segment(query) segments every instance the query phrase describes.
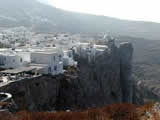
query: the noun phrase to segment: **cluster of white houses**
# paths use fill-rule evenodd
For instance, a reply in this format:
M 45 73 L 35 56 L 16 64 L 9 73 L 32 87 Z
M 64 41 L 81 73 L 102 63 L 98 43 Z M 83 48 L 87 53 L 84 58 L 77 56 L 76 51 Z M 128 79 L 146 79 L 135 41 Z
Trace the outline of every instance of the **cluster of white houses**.
M 19 69 L 20 70 L 24 70 L 30 68 L 30 70 L 36 70 L 37 73 L 44 74 L 56 75 L 61 74 L 64 72 L 64 66 L 73 66 L 77 63 L 73 60 L 72 50 L 70 50 L 62 51 L 62 50 L 55 47 L 47 47 L 42 49 L 42 48 L 35 47 L 32 48 L 28 48 L 6 49 L 0 49 L 0 68 L 3 68 L 7 70 L 10 69 L 12 69 L 12 71 Z M 4 74 L 5 72 L 8 73 L 6 71 L 2 71 Z
M 80 42 L 75 45 L 74 45 L 76 53 L 80 56 L 82 57 L 86 57 L 84 58 L 88 57 L 88 60 L 91 61 L 91 59 L 94 59 L 96 55 L 97 56 L 103 54 L 103 53 L 105 50 L 109 50 L 113 47 L 111 46 L 115 46 L 115 39 L 107 35 L 105 35 L 103 41 L 104 39 L 104 44 L 106 45 L 99 45 L 92 43 L 87 43 L 89 42 L 84 43 Z
M 75 51 L 79 57 L 83 58 L 87 58 L 88 62 L 94 61 L 96 57 L 94 56 L 98 56 L 102 54 L 104 54 L 102 53 L 106 50 L 108 50 L 108 46 L 106 45 L 98 45 L 90 43 L 78 43 L 75 48 L 76 48 Z
M 106 50 L 110 48 L 109 45 L 98 45 L 91 43 L 77 43 L 73 45 L 71 45 L 71 49 L 60 46 L 57 45 L 57 47 L 53 46 L 48 47 L 28 46 L 18 47 L 15 49 L 10 48 L 0 49 L 0 68 L 4 69 L 4 71 L 0 71 L 0 74 L 6 75 L 7 73 L 7 77 L 11 77 L 10 75 L 16 74 L 15 78 L 16 77 L 18 76 L 19 78 L 23 76 L 26 72 L 30 72 L 35 74 L 36 75 L 40 74 L 45 75 L 54 75 L 63 74 L 65 70 L 64 71 L 64 67 L 69 66 L 73 66 L 77 65 L 77 63 L 73 58 L 73 52 L 78 55 L 82 57 L 87 57 L 89 61 L 93 60 L 97 55 L 101 54 Z M 113 43 L 111 40 L 111 44 L 114 44 L 114 40 Z M 4 80 L 9 78 L 3 78 Z M 30 76 L 25 75 L 28 77 Z

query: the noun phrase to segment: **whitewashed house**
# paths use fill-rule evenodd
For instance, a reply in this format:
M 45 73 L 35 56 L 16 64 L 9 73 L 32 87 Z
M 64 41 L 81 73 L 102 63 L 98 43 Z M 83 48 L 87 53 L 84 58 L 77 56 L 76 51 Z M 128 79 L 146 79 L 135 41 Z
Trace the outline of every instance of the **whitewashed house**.
M 33 46 L 28 48 L 26 47 L 20 47 L 16 49 L 0 49 L 0 67 L 8 69 L 11 68 L 16 68 L 29 67 L 33 67 L 38 69 L 37 73 L 44 74 L 56 75 L 64 73 L 63 67 L 66 66 L 74 66 L 78 64 L 73 60 L 73 55 L 72 50 L 64 50 L 64 52 L 61 48 L 51 47 L 44 47 L 42 48 L 40 47 Z
M 98 45 L 91 43 L 78 43 L 76 46 L 76 50 L 77 54 L 81 55 L 82 56 L 88 54 L 94 56 L 99 53 L 102 53 L 104 50 L 108 49 L 108 46 L 104 45 Z
M 6 53 L 0 53 L 0 67 L 3 68 L 7 69 L 10 68 L 16 68 L 20 67 L 24 65 L 23 58 L 14 53 L 8 53 L 4 52 Z
M 41 74 L 48 74 L 55 75 L 62 74 L 64 72 L 63 69 L 63 62 L 61 60 L 62 55 L 61 57 L 58 53 L 54 52 L 32 52 L 31 55 L 31 64 L 44 65 L 42 66 L 46 65 L 46 68 L 45 66 L 42 72 L 44 72 Z
M 108 49 L 108 46 L 106 45 L 94 45 L 95 51 L 96 49 L 96 54 L 101 54 L 106 50 Z
M 94 56 L 96 52 L 96 50 L 92 44 L 88 43 L 78 43 L 76 46 L 76 52 L 79 56 L 84 57 L 86 57 L 86 55 L 90 55 Z
M 21 57 L 22 58 L 24 63 L 27 64 L 31 63 L 31 53 L 32 52 L 19 49 L 16 49 L 15 51 L 17 55 Z
M 68 66 L 73 66 L 77 65 L 77 61 L 76 63 L 73 58 L 73 54 L 72 50 L 64 50 L 63 63 L 65 67 Z
M 76 52 L 76 54 L 83 58 L 87 58 L 89 63 L 90 62 L 93 60 L 95 60 L 95 56 L 102 54 L 103 54 L 103 53 L 107 48 L 108 50 L 108 46 L 104 45 L 98 45 L 91 43 L 78 43 L 74 48 Z

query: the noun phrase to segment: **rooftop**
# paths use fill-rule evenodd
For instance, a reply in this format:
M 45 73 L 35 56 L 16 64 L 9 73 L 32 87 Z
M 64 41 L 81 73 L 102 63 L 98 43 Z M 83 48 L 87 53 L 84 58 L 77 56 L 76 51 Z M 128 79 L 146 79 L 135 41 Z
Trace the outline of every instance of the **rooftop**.
M 0 55 L 7 56 L 16 56 L 16 54 L 11 52 L 3 52 L 1 53 L 0 51 Z
M 31 53 L 45 54 L 49 55 L 56 54 L 57 54 L 57 52 L 47 51 L 36 51 Z
M 5 74 L 15 74 L 27 72 L 31 71 L 36 69 L 36 67 L 30 66 L 28 67 L 22 67 L 14 69 L 10 69 L 2 71 L 0 73 Z

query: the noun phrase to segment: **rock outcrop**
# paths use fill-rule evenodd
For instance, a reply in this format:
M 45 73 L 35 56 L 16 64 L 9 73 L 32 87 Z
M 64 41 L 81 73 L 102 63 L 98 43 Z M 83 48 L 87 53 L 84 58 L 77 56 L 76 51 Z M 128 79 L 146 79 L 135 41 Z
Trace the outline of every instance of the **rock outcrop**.
M 87 58 L 81 57 L 77 58 L 79 65 L 78 63 L 79 71 L 79 78 L 80 80 L 78 84 L 80 90 L 80 94 L 78 99 L 81 105 L 85 105 L 83 106 L 88 107 L 102 106 L 106 104 L 117 103 L 126 102 L 130 103 L 132 102 L 132 98 L 133 86 L 131 77 L 132 65 L 133 46 L 129 43 L 122 43 L 119 48 L 114 44 L 111 44 L 108 49 L 105 50 L 103 54 L 99 55 L 96 55 L 94 59 L 92 61 L 88 61 Z
M 132 72 L 132 63 L 133 49 L 132 44 L 128 43 L 124 43 L 120 44 L 120 49 L 119 47 L 120 55 L 120 80 L 123 96 L 122 95 L 123 101 L 123 102 L 127 102 L 132 103 L 133 95 L 133 79 L 131 78 Z
M 56 97 L 58 93 L 59 88 L 59 84 L 58 80 L 62 78 L 57 78 L 49 76 L 39 76 L 41 77 L 37 77 L 30 79 L 26 79 L 19 81 L 11 83 L 5 86 L 0 88 L 0 91 L 7 92 L 11 93 L 13 96 L 13 98 L 18 107 L 19 110 L 23 110 L 25 109 L 31 111 L 41 111 L 50 110 L 54 109 L 55 105 L 54 104 L 56 101 Z
M 109 104 L 113 103 L 117 103 L 122 102 L 122 91 L 120 83 L 120 60 L 119 51 L 117 47 L 115 47 L 110 51 L 106 50 L 104 53 L 104 54 L 97 56 L 94 57 L 96 58 L 89 63 L 87 59 L 82 58 L 78 58 L 79 68 L 80 70 L 79 75 L 80 79 L 79 83 L 81 95 L 79 99 L 81 99 L 82 105 L 84 105 L 92 107 L 99 105 Z

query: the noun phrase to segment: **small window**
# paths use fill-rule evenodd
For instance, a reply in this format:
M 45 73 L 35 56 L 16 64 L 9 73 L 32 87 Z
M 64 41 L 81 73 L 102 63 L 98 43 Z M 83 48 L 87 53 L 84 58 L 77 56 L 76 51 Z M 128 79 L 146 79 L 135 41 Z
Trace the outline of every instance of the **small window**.
M 70 52 L 70 57 L 72 57 L 72 54 Z
M 61 62 L 62 58 L 62 55 L 59 55 L 59 59 Z
M 21 57 L 20 62 L 23 62 L 23 59 Z
M 48 68 L 48 73 L 51 73 L 51 67 Z
M 57 66 L 54 66 L 54 70 L 56 71 L 57 70 Z
M 54 62 L 56 59 L 55 55 L 53 58 Z
M 72 56 L 72 54 L 70 52 L 69 55 L 70 59 Z

